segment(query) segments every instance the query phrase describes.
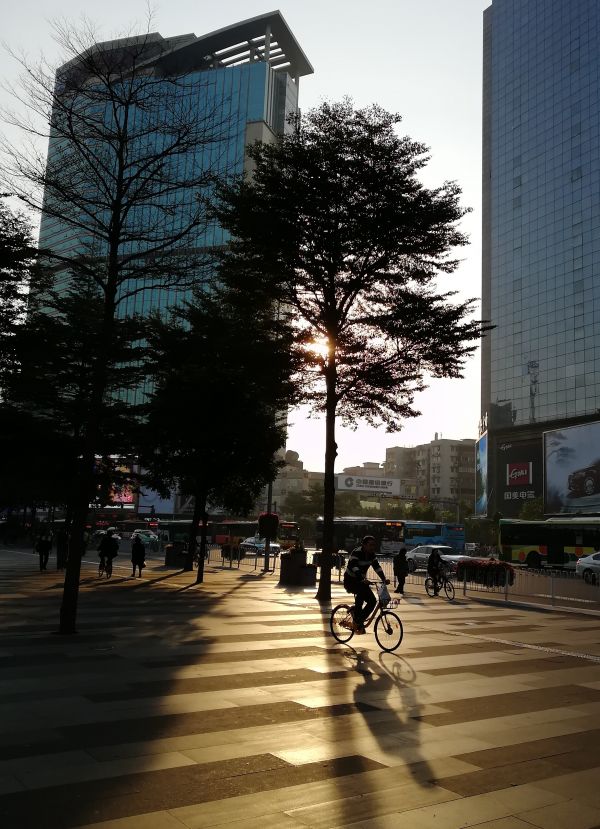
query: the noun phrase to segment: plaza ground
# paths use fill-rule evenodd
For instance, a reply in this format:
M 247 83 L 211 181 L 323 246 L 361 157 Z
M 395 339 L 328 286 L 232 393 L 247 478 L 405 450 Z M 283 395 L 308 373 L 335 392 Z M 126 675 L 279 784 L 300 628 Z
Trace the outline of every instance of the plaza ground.
M 132 579 L 127 557 L 118 557 L 112 581 L 98 581 L 95 557 L 83 564 L 77 636 L 55 635 L 63 580 L 51 558 L 48 572 L 38 572 L 37 557 L 25 550 L 0 549 L 1 624 L 0 659 L 0 825 L 5 829 L 90 829 L 199 829 L 207 826 L 258 829 L 432 827 L 498 829 L 592 829 L 600 826 L 600 616 L 565 610 L 492 605 L 458 596 L 454 603 L 426 597 L 420 585 L 410 585 L 397 611 L 404 622 L 404 642 L 395 654 L 381 654 L 371 631 L 345 645 L 336 644 L 328 631 L 328 609 L 314 601 L 315 589 L 280 588 L 274 575 L 207 565 L 204 585 L 195 586 L 193 574 L 163 568 L 159 561 L 150 561 L 142 579 Z M 334 603 L 347 597 L 342 587 L 333 581 Z

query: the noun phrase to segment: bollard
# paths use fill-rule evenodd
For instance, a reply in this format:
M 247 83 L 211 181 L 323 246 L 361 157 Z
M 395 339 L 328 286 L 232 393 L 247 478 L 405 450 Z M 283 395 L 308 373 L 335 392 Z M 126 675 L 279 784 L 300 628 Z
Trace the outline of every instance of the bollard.
M 465 566 L 463 573 L 463 596 L 466 597 L 467 587 L 467 570 Z

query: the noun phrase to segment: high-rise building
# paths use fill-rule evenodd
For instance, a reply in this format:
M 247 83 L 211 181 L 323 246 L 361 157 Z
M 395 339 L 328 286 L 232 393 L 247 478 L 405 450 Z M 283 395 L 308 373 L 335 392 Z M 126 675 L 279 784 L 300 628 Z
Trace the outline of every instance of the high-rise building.
M 287 117 L 297 111 L 300 78 L 314 71 L 279 11 L 249 19 L 199 37 L 191 33 L 165 38 L 158 33 L 103 42 L 74 58 L 58 69 L 53 119 L 58 124 L 73 113 L 78 120 L 73 131 L 89 131 L 76 137 L 77 150 L 69 155 L 69 130 L 54 129 L 49 142 L 47 170 L 66 168 L 74 160 L 80 184 L 69 181 L 69 187 L 80 190 L 88 201 L 75 204 L 68 222 L 52 211 L 53 192 L 46 191 L 40 229 L 40 247 L 69 257 L 84 255 L 101 260 L 106 255 L 107 233 L 104 226 L 96 236 L 94 230 L 108 212 L 112 193 L 106 191 L 119 147 L 113 146 L 102 128 L 113 129 L 111 119 L 119 105 L 102 93 L 110 81 L 94 78 L 95 68 L 103 68 L 125 86 L 128 75 L 155 79 L 150 101 L 140 92 L 140 103 L 121 108 L 122 129 L 136 134 L 122 152 L 134 152 L 128 171 L 132 186 L 139 186 L 128 213 L 119 218 L 127 222 L 125 237 L 131 229 L 131 241 L 120 249 L 119 257 L 151 250 L 150 257 L 159 252 L 163 225 L 174 236 L 189 220 L 200 198 L 207 195 L 207 181 L 194 193 L 182 186 L 204 169 L 219 174 L 238 174 L 249 168 L 245 147 L 257 140 L 269 142 L 288 128 Z M 163 189 L 155 186 L 145 202 L 142 186 L 144 161 L 149 156 L 163 152 L 172 137 L 160 128 L 178 117 L 206 125 L 206 143 L 169 155 L 158 175 L 166 177 Z M 169 305 L 181 299 L 169 290 L 134 292 L 127 283 L 121 288 L 120 316 Z M 200 224 L 181 242 L 180 250 L 206 250 L 225 241 L 223 233 L 215 223 Z M 89 156 L 103 168 L 97 178 L 85 176 L 86 142 L 92 146 Z M 71 98 L 63 112 L 61 99 Z M 94 206 L 94 192 L 99 192 L 98 206 Z M 56 271 L 60 288 L 60 268 Z
M 424 496 L 439 509 L 459 509 L 460 504 L 473 505 L 475 496 L 475 440 L 466 438 L 457 440 L 443 438 L 436 433 L 433 441 L 415 447 L 416 463 L 417 496 Z
M 495 325 L 482 344 L 481 433 L 487 429 L 487 515 L 517 516 L 525 501 L 542 496 L 542 432 L 599 419 L 600 403 L 600 105 L 598 94 L 600 71 L 600 6 L 596 0 L 494 0 L 484 13 L 483 136 L 483 264 L 482 283 L 483 317 Z

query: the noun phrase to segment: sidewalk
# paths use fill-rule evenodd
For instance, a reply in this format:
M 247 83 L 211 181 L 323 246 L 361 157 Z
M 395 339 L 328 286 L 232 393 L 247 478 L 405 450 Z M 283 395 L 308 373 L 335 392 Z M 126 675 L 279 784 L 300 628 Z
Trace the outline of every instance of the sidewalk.
M 141 579 L 131 579 L 129 562 L 119 556 L 112 581 L 97 581 L 97 559 L 83 564 L 77 637 L 55 636 L 62 585 L 57 571 L 37 572 L 37 557 L 28 552 L 0 549 L 1 638 L 0 645 L 0 825 L 5 829 L 198 829 L 218 826 L 239 829 L 286 829 L 348 827 L 359 829 L 480 827 L 484 829 L 592 829 L 600 826 L 600 621 L 588 615 L 481 604 L 473 601 L 430 599 L 415 585 L 397 610 L 404 623 L 404 642 L 395 654 L 380 654 L 371 631 L 347 645 L 337 645 L 328 632 L 328 610 L 316 604 L 314 588 L 296 591 L 279 588 L 275 576 L 208 565 L 203 586 L 193 584 L 194 574 L 167 569 L 152 561 Z M 334 603 L 347 598 L 341 586 L 333 582 Z

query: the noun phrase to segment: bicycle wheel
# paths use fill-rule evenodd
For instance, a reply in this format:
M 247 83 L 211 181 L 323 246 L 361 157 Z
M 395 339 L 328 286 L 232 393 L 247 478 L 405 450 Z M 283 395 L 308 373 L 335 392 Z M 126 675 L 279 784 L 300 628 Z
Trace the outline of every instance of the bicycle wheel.
M 332 611 L 330 618 L 330 626 L 331 632 L 335 639 L 342 643 L 349 641 L 354 634 L 354 624 L 350 606 L 345 604 L 336 606 Z
M 447 597 L 449 601 L 454 600 L 455 596 L 455 589 L 453 584 L 450 580 L 446 579 L 444 583 L 444 590 Z
M 98 578 L 101 578 L 104 574 L 104 568 L 103 564 L 100 564 L 98 570 Z
M 396 649 L 402 641 L 403 635 L 403 627 L 400 618 L 394 613 L 390 611 L 383 611 L 376 621 L 374 631 L 376 640 L 383 651 L 390 652 Z
M 435 585 L 433 577 L 427 577 L 425 580 L 425 590 L 428 596 L 432 597 L 435 596 Z

